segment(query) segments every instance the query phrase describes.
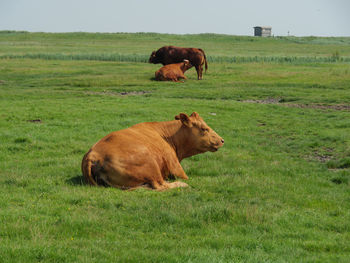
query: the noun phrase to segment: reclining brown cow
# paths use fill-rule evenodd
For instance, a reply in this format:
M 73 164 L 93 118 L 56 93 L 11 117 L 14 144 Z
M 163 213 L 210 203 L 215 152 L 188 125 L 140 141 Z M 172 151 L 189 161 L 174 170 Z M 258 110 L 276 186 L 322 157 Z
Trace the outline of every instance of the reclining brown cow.
M 170 81 L 179 82 L 179 79 L 187 79 L 183 72 L 187 71 L 189 68 L 193 67 L 192 66 L 188 60 L 184 60 L 184 61 L 179 63 L 173 64 L 169 64 L 162 67 L 157 71 L 155 73 L 155 79 L 159 81 Z
M 185 48 L 173 46 L 165 46 L 155 51 L 153 51 L 149 59 L 149 63 L 157 64 L 158 63 L 165 65 L 182 62 L 185 59 L 189 60 L 190 63 L 196 68 L 198 80 L 202 79 L 203 66 L 205 63 L 205 70 L 207 71 L 208 68 L 206 56 L 203 50 L 199 48 Z
M 180 163 L 182 159 L 208 151 L 215 152 L 223 145 L 224 141 L 215 131 L 210 128 L 196 112 L 189 116 L 183 113 L 176 116 L 174 121 L 140 123 L 126 129 L 113 132 L 104 137 L 94 145 L 84 156 L 82 162 L 82 172 L 88 183 L 92 185 L 100 185 L 111 186 L 123 189 L 134 189 L 140 187 L 144 187 L 159 190 L 163 190 L 176 187 L 186 187 L 187 184 L 180 182 L 174 182 L 170 183 L 165 180 L 171 175 L 184 179 L 188 179 Z

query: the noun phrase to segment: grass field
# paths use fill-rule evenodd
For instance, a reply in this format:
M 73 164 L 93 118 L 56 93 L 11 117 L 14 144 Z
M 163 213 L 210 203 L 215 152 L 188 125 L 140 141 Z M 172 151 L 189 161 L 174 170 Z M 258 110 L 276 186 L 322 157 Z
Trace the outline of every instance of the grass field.
M 259 38 L 208 34 L 196 35 L 168 35 L 151 33 L 129 34 L 89 34 L 85 33 L 59 34 L 8 32 L 2 31 L 0 38 L 0 262 L 349 262 L 350 254 L 350 95 L 350 38 L 285 37 L 275 38 Z M 225 139 L 225 145 L 218 152 L 199 155 L 183 160 L 182 165 L 189 177 L 190 188 L 159 192 L 140 190 L 129 192 L 111 188 L 85 186 L 80 170 L 81 158 L 95 142 L 108 133 L 140 122 L 172 120 L 177 113 L 197 111 L 211 127 Z M 191 69 L 186 73 L 188 80 L 184 83 L 155 82 L 153 73 L 161 66 L 144 63 L 152 51 L 166 44 L 203 48 L 210 59 L 209 68 L 202 81 L 197 81 L 195 70 Z M 235 62 L 232 57 L 246 58 Z

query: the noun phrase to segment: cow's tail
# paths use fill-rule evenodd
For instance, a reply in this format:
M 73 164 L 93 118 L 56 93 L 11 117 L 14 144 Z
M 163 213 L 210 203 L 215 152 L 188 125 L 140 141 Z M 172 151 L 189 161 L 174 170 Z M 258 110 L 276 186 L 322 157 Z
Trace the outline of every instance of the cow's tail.
M 204 57 L 205 65 L 205 73 L 207 71 L 208 67 L 207 61 L 205 53 L 202 49 L 198 49 L 203 53 Z
M 83 175 L 88 183 L 91 185 L 95 185 L 96 186 L 98 185 L 93 176 L 92 171 L 92 163 L 95 161 L 92 159 L 91 152 L 90 150 L 83 158 L 82 162 L 82 166 L 81 167 Z

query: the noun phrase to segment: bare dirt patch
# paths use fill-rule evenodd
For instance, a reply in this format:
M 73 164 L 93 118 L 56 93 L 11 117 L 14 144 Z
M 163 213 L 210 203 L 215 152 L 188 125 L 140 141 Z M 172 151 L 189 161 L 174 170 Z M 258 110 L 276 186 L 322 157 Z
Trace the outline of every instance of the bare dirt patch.
M 27 120 L 28 122 L 35 123 L 42 123 L 42 120 L 40 119 L 34 119 L 32 120 Z
M 315 150 L 310 154 L 307 156 L 306 157 L 307 160 L 314 161 L 318 161 L 322 163 L 326 163 L 330 161 L 335 158 L 335 156 L 334 149 L 329 147 L 322 147 L 322 148 Z
M 282 98 L 266 98 L 268 99 L 260 100 L 244 100 L 240 102 L 250 103 L 265 104 L 276 104 L 284 102 Z
M 350 105 L 341 104 L 331 105 L 312 104 L 311 105 L 297 104 L 286 104 L 286 106 L 293 107 L 306 108 L 323 109 L 328 110 L 326 109 L 339 110 L 343 110 L 350 111 Z
M 85 94 L 93 95 L 97 95 L 114 96 L 134 96 L 147 94 L 152 92 L 148 91 L 139 91 L 121 92 L 116 92 L 108 91 L 96 92 L 88 91 L 90 92 L 85 92 Z
M 244 100 L 240 102 L 248 103 L 267 104 L 273 104 L 286 107 L 301 108 L 321 109 L 326 110 L 330 109 L 335 110 L 341 110 L 350 111 L 350 105 L 344 104 L 327 105 L 321 104 L 298 104 L 284 103 L 285 100 L 282 98 L 266 98 L 268 99 L 258 100 Z
M 332 156 L 319 154 L 317 153 L 315 153 L 315 154 L 308 157 L 309 160 L 316 160 L 322 163 L 325 163 L 331 160 L 332 160 Z
M 151 92 L 148 91 L 133 91 L 129 92 L 124 92 L 118 93 L 123 96 L 130 95 L 143 95 Z

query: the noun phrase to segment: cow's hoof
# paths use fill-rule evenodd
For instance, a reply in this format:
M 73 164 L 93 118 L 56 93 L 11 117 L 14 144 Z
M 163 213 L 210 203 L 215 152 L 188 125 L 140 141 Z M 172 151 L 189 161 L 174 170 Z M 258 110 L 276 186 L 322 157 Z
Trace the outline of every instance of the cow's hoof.
M 173 184 L 173 187 L 188 187 L 188 184 L 187 184 L 183 182 L 177 181 L 179 182 L 175 182 L 171 183 Z

